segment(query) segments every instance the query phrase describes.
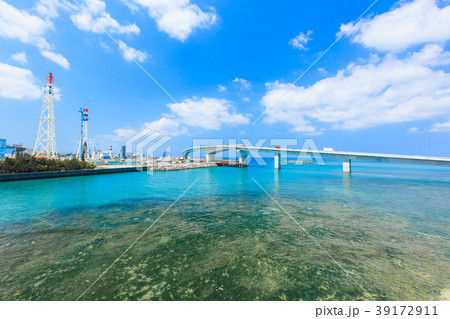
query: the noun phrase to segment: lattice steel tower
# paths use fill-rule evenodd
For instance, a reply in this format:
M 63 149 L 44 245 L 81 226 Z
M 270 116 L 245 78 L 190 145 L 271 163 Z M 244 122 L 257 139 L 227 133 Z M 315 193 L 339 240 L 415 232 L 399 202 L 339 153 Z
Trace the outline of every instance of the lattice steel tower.
M 42 156 L 53 159 L 57 159 L 58 157 L 56 145 L 55 118 L 54 105 L 53 101 L 54 93 L 53 78 L 52 73 L 50 73 L 46 78 L 44 89 L 42 109 L 40 119 L 37 137 L 34 148 L 33 152 L 33 156 Z
M 85 109 L 80 109 L 81 117 L 81 134 L 80 141 L 77 153 L 77 158 L 81 160 L 85 160 L 90 159 L 89 147 L 88 128 L 88 110 L 87 108 Z

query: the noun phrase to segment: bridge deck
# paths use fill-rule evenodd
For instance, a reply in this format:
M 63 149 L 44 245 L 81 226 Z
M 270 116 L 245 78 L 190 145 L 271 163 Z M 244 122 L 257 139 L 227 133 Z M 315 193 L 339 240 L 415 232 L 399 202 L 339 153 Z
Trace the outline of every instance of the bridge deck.
M 382 154 L 376 153 L 351 152 L 310 150 L 296 149 L 282 149 L 266 147 L 256 147 L 241 145 L 218 145 L 214 146 L 200 146 L 191 148 L 184 151 L 183 154 L 185 158 L 191 153 L 198 151 L 213 154 L 231 150 L 252 153 L 257 152 L 277 154 L 300 155 L 308 155 L 316 157 L 320 156 L 326 158 L 338 158 L 345 161 L 352 160 L 358 160 L 384 162 L 397 163 L 402 163 L 424 165 L 450 166 L 450 158 L 446 157 L 437 157 L 413 155 Z

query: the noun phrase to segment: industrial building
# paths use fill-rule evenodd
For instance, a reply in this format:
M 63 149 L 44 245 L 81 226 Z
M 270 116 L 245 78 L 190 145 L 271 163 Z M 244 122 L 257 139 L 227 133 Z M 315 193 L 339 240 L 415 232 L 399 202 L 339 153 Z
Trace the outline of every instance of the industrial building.
M 7 139 L 0 139 L 0 158 L 11 157 L 15 157 L 17 149 L 18 150 L 21 152 L 23 152 L 27 150 L 27 148 L 23 147 L 23 145 L 22 143 L 16 144 L 9 144 L 11 145 L 6 144 Z

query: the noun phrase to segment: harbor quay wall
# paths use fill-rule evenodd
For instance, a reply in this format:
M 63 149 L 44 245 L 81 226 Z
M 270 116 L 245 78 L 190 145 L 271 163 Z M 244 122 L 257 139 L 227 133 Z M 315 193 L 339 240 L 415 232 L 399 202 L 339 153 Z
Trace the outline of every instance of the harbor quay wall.
M 117 166 L 109 168 L 104 167 L 100 168 L 87 170 L 65 171 L 41 172 L 30 173 L 8 174 L 0 175 L 0 182 L 16 181 L 42 179 L 68 177 L 83 176 L 93 175 L 110 174 L 120 173 L 141 172 L 149 170 L 156 171 L 171 171 L 192 169 L 205 168 L 217 166 L 215 163 L 188 163 L 186 164 L 159 165 L 149 166 L 137 166 L 117 167 Z

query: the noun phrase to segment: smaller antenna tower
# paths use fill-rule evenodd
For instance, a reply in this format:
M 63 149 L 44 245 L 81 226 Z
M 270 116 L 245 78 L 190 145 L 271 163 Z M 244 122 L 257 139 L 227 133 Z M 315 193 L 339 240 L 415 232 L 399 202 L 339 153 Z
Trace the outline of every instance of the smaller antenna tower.
M 80 141 L 76 157 L 81 160 L 85 160 L 90 159 L 89 147 L 88 126 L 88 108 L 84 108 L 89 104 L 89 100 L 82 109 L 81 107 L 79 111 L 81 114 L 81 132 Z

